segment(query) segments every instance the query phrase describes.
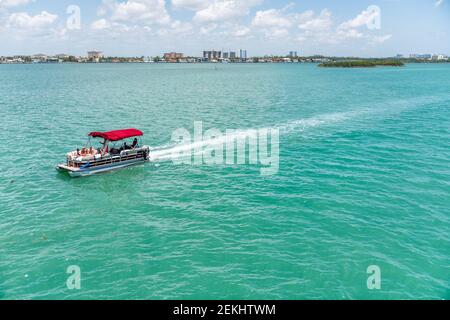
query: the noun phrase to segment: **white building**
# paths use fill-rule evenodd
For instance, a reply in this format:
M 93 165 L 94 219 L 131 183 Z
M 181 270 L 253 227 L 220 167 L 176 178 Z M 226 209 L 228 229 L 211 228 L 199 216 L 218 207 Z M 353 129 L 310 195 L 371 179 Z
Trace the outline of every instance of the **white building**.
M 32 56 L 31 55 L 31 59 L 34 61 L 32 62 L 47 62 L 48 56 L 45 54 L 36 54 Z
M 103 53 L 100 51 L 89 51 L 88 54 L 88 59 L 95 62 L 99 62 L 100 59 L 103 58 Z
M 55 57 L 59 59 L 68 59 L 70 56 L 71 55 L 65 54 L 56 54 Z

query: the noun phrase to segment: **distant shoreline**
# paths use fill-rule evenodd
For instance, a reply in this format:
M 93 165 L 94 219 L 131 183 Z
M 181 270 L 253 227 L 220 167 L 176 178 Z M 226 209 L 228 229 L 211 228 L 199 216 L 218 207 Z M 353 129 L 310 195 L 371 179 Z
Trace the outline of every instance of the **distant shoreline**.
M 0 65 L 104 65 L 111 64 L 115 65 L 132 64 L 157 65 L 190 65 L 194 64 L 199 65 L 203 64 L 212 65 L 225 64 L 238 65 L 261 64 L 315 64 L 325 68 L 370 68 L 382 66 L 391 67 L 401 67 L 407 64 L 449 64 L 450 61 L 412 61 L 388 64 L 364 62 L 358 63 L 342 61 L 320 62 L 314 61 L 292 62 L 234 62 L 230 63 L 216 62 L 135 62 L 112 62 L 108 61 L 106 62 L 42 62 L 38 63 L 28 62 L 0 62 Z
M 158 57 L 100 57 L 95 59 L 83 57 L 67 56 L 61 57 L 57 57 L 43 55 L 35 56 L 18 55 L 14 56 L 0 56 L 0 64 L 98 64 L 126 64 L 130 63 L 135 64 L 205 64 L 243 64 L 262 63 L 266 64 L 277 63 L 289 63 L 293 64 L 304 63 L 321 64 L 322 67 L 365 67 L 388 66 L 401 66 L 408 63 L 450 63 L 448 56 L 444 59 L 436 58 L 427 59 L 417 58 L 399 58 L 395 57 L 377 58 L 343 57 L 311 56 L 300 57 L 278 56 L 269 56 L 245 58 L 227 59 L 210 59 L 198 57 L 187 57 L 176 59 L 165 59 Z
M 406 64 L 399 60 L 351 60 L 349 61 L 341 61 L 325 62 L 320 64 L 319 67 L 326 68 L 373 68 L 381 66 L 390 67 L 402 67 Z

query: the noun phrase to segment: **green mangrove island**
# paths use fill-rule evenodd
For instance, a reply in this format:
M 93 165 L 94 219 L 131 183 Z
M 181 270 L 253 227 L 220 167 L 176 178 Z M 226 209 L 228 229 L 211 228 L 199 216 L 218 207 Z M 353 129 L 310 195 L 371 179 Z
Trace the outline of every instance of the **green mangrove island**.
M 338 61 L 326 62 L 319 64 L 319 67 L 329 67 L 350 68 L 370 68 L 380 66 L 386 66 L 399 67 L 404 66 L 403 62 L 399 60 L 349 60 L 345 61 Z

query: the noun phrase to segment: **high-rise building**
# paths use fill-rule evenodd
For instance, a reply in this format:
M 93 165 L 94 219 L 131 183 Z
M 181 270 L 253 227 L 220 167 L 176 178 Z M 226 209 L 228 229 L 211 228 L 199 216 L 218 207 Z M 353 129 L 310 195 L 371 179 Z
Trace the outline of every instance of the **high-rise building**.
M 432 59 L 432 54 L 410 54 L 410 58 L 419 59 L 428 60 Z
M 203 58 L 210 60 L 216 60 L 221 58 L 222 56 L 222 52 L 220 51 L 210 50 L 212 51 L 203 51 Z
M 222 56 L 224 59 L 228 59 L 229 57 L 229 53 L 227 52 L 223 52 Z
M 289 53 L 289 57 L 292 58 L 297 58 L 298 57 L 297 52 L 298 51 L 290 51 Z
M 229 58 L 232 59 L 236 59 L 236 52 L 234 51 L 230 51 L 229 54 Z
M 240 50 L 240 59 L 245 60 L 247 59 L 247 50 L 241 49 Z
M 432 54 L 422 54 L 418 57 L 421 59 L 425 59 L 429 60 L 427 59 L 432 59 Z

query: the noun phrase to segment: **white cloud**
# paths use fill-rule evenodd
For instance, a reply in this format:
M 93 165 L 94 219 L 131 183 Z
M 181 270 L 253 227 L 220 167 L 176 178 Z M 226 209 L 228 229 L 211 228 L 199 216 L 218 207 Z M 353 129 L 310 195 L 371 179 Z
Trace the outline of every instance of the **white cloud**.
M 377 34 L 373 32 L 379 26 L 380 12 L 379 8 L 375 6 L 370 6 L 355 17 L 336 26 L 331 10 L 325 9 L 317 14 L 311 10 L 300 12 L 291 12 L 291 5 L 281 9 L 270 9 L 257 11 L 251 23 L 251 29 L 246 32 L 258 33 L 262 34 L 266 39 L 272 40 L 276 39 L 302 42 L 306 42 L 316 45 L 340 45 L 354 41 L 365 41 L 369 44 L 380 44 L 389 40 L 393 36 L 389 34 L 385 35 Z
M 337 36 L 341 39 L 345 40 L 346 39 L 357 39 L 365 37 L 363 36 L 365 35 L 361 32 L 355 29 L 338 29 L 337 32 Z
M 436 0 L 435 5 L 435 7 L 440 7 L 444 2 L 444 0 Z
M 156 30 L 156 34 L 160 36 L 173 36 L 175 37 L 180 36 L 184 36 L 191 33 L 193 28 L 191 24 L 186 22 L 176 21 L 172 22 L 169 26 Z
M 339 26 L 339 29 L 353 29 L 362 27 L 367 26 L 367 27 L 371 26 L 374 22 L 379 21 L 381 18 L 379 9 L 376 9 L 378 8 L 373 6 L 363 11 L 357 16 L 353 19 L 350 20 L 343 23 Z
M 288 30 L 284 28 L 273 28 L 265 31 L 265 34 L 266 38 L 273 39 L 278 39 L 287 38 L 289 35 L 289 30 Z
M 372 37 L 371 42 L 375 44 L 380 44 L 385 42 L 392 38 L 392 35 L 390 34 L 386 34 L 388 35 L 376 36 Z
M 239 38 L 242 37 L 247 37 L 251 35 L 251 29 L 247 27 L 239 27 L 233 34 L 234 36 Z
M 333 28 L 334 23 L 331 10 L 325 9 L 320 12 L 317 16 L 314 11 L 305 11 L 305 12 L 296 14 L 297 26 L 298 30 L 301 30 L 301 34 L 298 35 L 296 39 L 300 42 L 307 42 L 316 44 L 314 45 L 325 44 L 336 44 L 338 36 L 337 37 L 336 32 Z
M 5 8 L 18 6 L 23 5 L 24 5 L 30 2 L 30 0 L 0 0 L 0 7 L 5 7 Z
M 7 23 L 8 27 L 12 28 L 26 29 L 37 28 L 35 29 L 47 27 L 53 24 L 57 20 L 58 16 L 47 12 L 43 10 L 41 13 L 34 16 L 30 16 L 29 14 L 24 12 L 14 13 L 9 16 Z
M 150 39 L 154 36 L 165 37 L 173 42 L 173 37 L 184 36 L 193 32 L 193 25 L 189 22 L 177 20 L 172 20 L 167 11 L 164 0 L 133 0 L 118 2 L 114 0 L 104 0 L 97 13 L 99 15 L 104 17 L 95 21 L 91 25 L 92 30 L 98 31 L 98 35 L 103 34 L 100 32 L 107 29 L 107 37 L 115 39 L 124 39 L 131 42 L 133 37 L 138 41 L 144 41 L 141 39 Z M 134 36 L 130 38 L 130 33 Z
M 94 30 L 102 30 L 107 29 L 111 27 L 111 24 L 105 19 L 100 19 L 95 21 L 91 24 L 91 28 Z
M 183 22 L 178 20 L 173 22 L 170 25 L 170 30 L 175 33 L 178 34 L 183 34 L 190 33 L 193 29 L 192 25 L 188 22 Z
M 212 23 L 214 24 L 211 24 L 204 26 L 200 28 L 200 34 L 204 35 L 208 34 L 213 31 L 217 29 L 218 28 L 218 24 Z
M 365 10 L 354 18 L 336 26 L 331 11 L 327 9 L 317 12 L 311 11 L 297 12 L 293 11 L 293 5 L 288 5 L 280 9 L 272 8 L 257 11 L 251 20 L 250 24 L 236 24 L 239 20 L 249 14 L 251 8 L 261 4 L 264 0 L 129 0 L 103 0 L 103 5 L 98 9 L 98 14 L 104 17 L 91 23 L 91 29 L 99 31 L 107 29 L 109 34 L 118 37 L 132 32 L 163 37 L 168 41 L 172 41 L 176 38 L 195 33 L 200 36 L 208 35 L 210 41 L 215 36 L 224 38 L 228 41 L 261 37 L 261 41 L 268 40 L 293 41 L 307 41 L 316 45 L 338 45 L 346 42 L 366 40 L 368 44 L 382 43 L 390 39 L 390 35 L 370 35 L 360 28 L 373 19 L 373 11 Z M 194 17 L 192 21 L 180 20 L 172 20 L 165 6 L 169 1 L 173 8 L 194 11 Z
M 158 24 L 165 25 L 170 23 L 171 19 L 166 9 L 165 0 L 131 0 L 122 2 L 118 2 L 110 0 L 104 0 L 98 11 L 98 15 L 106 15 L 109 11 L 111 14 L 111 20 L 121 22 L 128 22 L 150 24 Z
M 282 10 L 270 9 L 271 10 L 260 11 L 256 12 L 256 14 L 252 21 L 252 26 L 257 27 L 276 27 L 287 28 L 291 27 L 293 23 L 291 18 L 285 15 Z
M 318 16 L 314 16 L 314 12 L 308 11 L 304 13 L 299 15 L 298 18 L 300 21 L 299 26 L 298 24 L 299 29 L 309 31 L 311 32 L 316 31 L 322 31 L 327 30 L 332 27 L 333 23 L 332 18 L 332 14 L 330 10 L 324 9 Z
M 287 39 L 292 34 L 298 33 L 298 29 L 302 31 L 302 33 L 298 38 L 300 39 L 315 38 L 315 39 L 328 37 L 333 23 L 331 11 L 324 9 L 317 15 L 312 10 L 296 13 L 288 12 L 293 7 L 289 5 L 281 9 L 272 9 L 256 12 L 251 24 L 253 31 L 263 33 L 266 38 L 273 39 Z
M 172 0 L 172 6 L 175 8 L 183 9 L 196 10 L 194 11 L 200 10 L 205 8 L 209 6 L 209 1 L 207 0 Z
M 372 33 L 368 33 L 364 31 L 370 31 L 379 30 L 381 27 L 381 12 L 379 7 L 375 6 L 370 6 L 365 10 L 364 10 L 354 18 L 349 20 L 342 23 L 337 27 L 336 34 L 336 42 L 350 40 L 364 39 L 368 41 L 368 43 L 375 44 L 380 44 L 385 42 L 393 36 L 389 34 L 383 35 L 375 35 Z
M 333 48 L 372 45 L 381 45 L 392 38 L 392 34 L 384 34 L 368 29 L 367 25 L 374 17 L 374 13 L 367 9 L 347 21 L 335 21 L 331 11 L 327 9 L 320 11 L 297 11 L 292 4 L 281 8 L 266 7 L 262 8 L 255 7 L 264 1 L 262 0 L 104 0 L 96 13 L 100 16 L 90 22 L 89 37 L 85 34 L 63 29 L 63 20 L 58 20 L 58 16 L 44 11 L 35 15 L 23 12 L 10 14 L 1 7 L 8 3 L 30 3 L 34 0 L 0 0 L 0 11 L 4 12 L 4 20 L 0 22 L 0 27 L 7 32 L 1 32 L 11 37 L 20 37 L 24 40 L 39 39 L 36 35 L 52 39 L 63 38 L 78 44 L 77 39 L 83 43 L 92 43 L 103 48 L 110 43 L 122 43 L 119 49 L 135 46 L 143 49 L 148 45 L 159 49 L 176 45 L 182 50 L 196 50 L 207 45 L 212 47 L 233 46 L 259 47 L 259 50 L 276 50 L 283 47 L 294 47 L 300 42 L 304 42 L 303 48 Z M 172 19 L 166 5 L 170 5 L 172 10 L 183 10 L 180 20 Z M 250 12 L 255 12 L 252 17 L 248 17 Z
M 125 21 L 133 19 L 138 19 L 136 20 L 144 19 L 147 14 L 147 8 L 145 3 L 138 2 L 134 1 L 128 1 L 126 2 L 118 3 L 115 7 L 112 16 L 113 20 Z
M 98 16 L 102 16 L 106 15 L 109 11 L 113 11 L 115 7 L 117 4 L 115 0 L 102 0 L 101 4 L 97 9 L 97 14 Z
M 198 22 L 217 22 L 231 20 L 248 15 L 250 8 L 257 5 L 261 4 L 262 0 L 215 0 L 210 2 L 208 6 L 196 12 L 194 20 Z

